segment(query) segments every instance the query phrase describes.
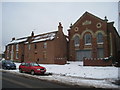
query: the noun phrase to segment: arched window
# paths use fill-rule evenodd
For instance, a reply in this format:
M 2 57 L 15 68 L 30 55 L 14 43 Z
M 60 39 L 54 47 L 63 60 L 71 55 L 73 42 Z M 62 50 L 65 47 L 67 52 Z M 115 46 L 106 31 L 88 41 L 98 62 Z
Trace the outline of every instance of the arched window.
M 97 43 L 103 43 L 103 37 L 102 33 L 98 33 L 97 38 Z
M 91 34 L 85 34 L 84 38 L 85 42 L 85 45 L 91 45 Z
M 75 36 L 74 39 L 74 43 L 75 47 L 80 45 L 80 40 L 79 36 Z

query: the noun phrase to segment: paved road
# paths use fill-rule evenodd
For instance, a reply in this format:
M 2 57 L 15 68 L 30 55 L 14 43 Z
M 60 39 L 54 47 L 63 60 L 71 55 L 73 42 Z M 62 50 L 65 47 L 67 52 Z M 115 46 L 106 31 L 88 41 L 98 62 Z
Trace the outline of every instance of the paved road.
M 74 86 L 75 87 L 71 86 L 65 85 L 52 82 L 40 80 L 33 78 L 28 78 L 13 74 L 7 72 L 3 72 L 2 75 L 2 88 L 77 88 Z

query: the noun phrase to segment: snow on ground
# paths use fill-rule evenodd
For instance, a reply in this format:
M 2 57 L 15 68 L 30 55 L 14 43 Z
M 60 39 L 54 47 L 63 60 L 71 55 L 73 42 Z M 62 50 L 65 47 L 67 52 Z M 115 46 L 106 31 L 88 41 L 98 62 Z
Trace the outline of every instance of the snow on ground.
M 111 82 L 115 81 L 113 80 L 118 80 L 118 69 L 120 69 L 120 68 L 112 66 L 106 67 L 90 66 L 83 66 L 83 63 L 81 62 L 68 62 L 68 63 L 64 65 L 48 64 L 40 64 L 40 65 L 45 67 L 47 70 L 46 74 L 47 73 L 53 73 L 53 75 L 45 76 L 41 76 L 35 75 L 33 76 L 28 74 L 22 73 L 22 74 L 30 76 L 41 79 L 45 80 L 56 81 L 72 85 L 77 85 L 88 86 L 100 88 L 118 88 L 118 85 L 112 84 Z M 14 73 L 18 73 L 21 74 L 18 69 L 16 70 L 8 70 Z M 20 63 L 16 63 L 17 68 L 19 67 Z
M 42 66 L 46 67 L 48 72 L 54 73 L 57 74 L 63 74 L 67 76 L 72 76 L 79 77 L 88 78 L 103 79 L 113 78 L 114 79 L 118 79 L 118 68 L 114 67 L 99 67 L 93 66 L 95 67 L 91 66 L 84 66 L 80 63 L 82 62 L 67 62 L 71 64 L 61 65 L 52 65 L 46 64 L 48 65 L 43 64 L 43 65 L 41 63 L 41 67 Z

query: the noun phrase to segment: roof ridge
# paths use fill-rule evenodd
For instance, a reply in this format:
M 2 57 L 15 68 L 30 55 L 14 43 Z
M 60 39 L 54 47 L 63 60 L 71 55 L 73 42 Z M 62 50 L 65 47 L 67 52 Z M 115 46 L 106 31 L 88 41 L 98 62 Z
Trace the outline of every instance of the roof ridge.
M 82 18 L 87 14 L 96 18 L 102 21 L 106 21 L 103 19 L 102 19 L 95 15 L 87 11 L 86 12 L 81 15 L 83 16 L 80 16 L 80 17 L 72 26 L 76 24 L 80 19 L 81 21 L 81 17 Z
M 24 37 L 15 39 L 16 40 L 26 39 L 26 38 L 30 37 L 29 35 L 28 37 Z
M 100 19 L 100 20 L 104 21 L 106 20 L 102 19 L 95 15 L 86 11 L 85 13 L 91 14 L 90 15 L 95 17 L 96 18 Z
M 59 31 L 51 31 L 53 32 L 44 33 L 36 35 L 33 37 L 42 36 L 48 34 L 55 33 Z

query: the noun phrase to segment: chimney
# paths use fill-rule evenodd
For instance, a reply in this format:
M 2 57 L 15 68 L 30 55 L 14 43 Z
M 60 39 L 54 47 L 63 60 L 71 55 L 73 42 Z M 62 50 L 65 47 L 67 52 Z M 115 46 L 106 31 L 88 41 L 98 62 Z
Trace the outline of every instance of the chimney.
M 70 27 L 71 29 L 73 25 L 72 24 L 71 22 L 69 29 Z
M 14 38 L 13 36 L 12 41 L 15 40 L 15 36 Z
M 58 31 L 62 31 L 63 29 L 61 22 L 59 22 Z
M 33 38 L 34 34 L 34 31 L 32 31 L 31 35 Z
M 108 21 L 107 16 L 103 17 L 106 19 L 103 19 L 107 22 Z

